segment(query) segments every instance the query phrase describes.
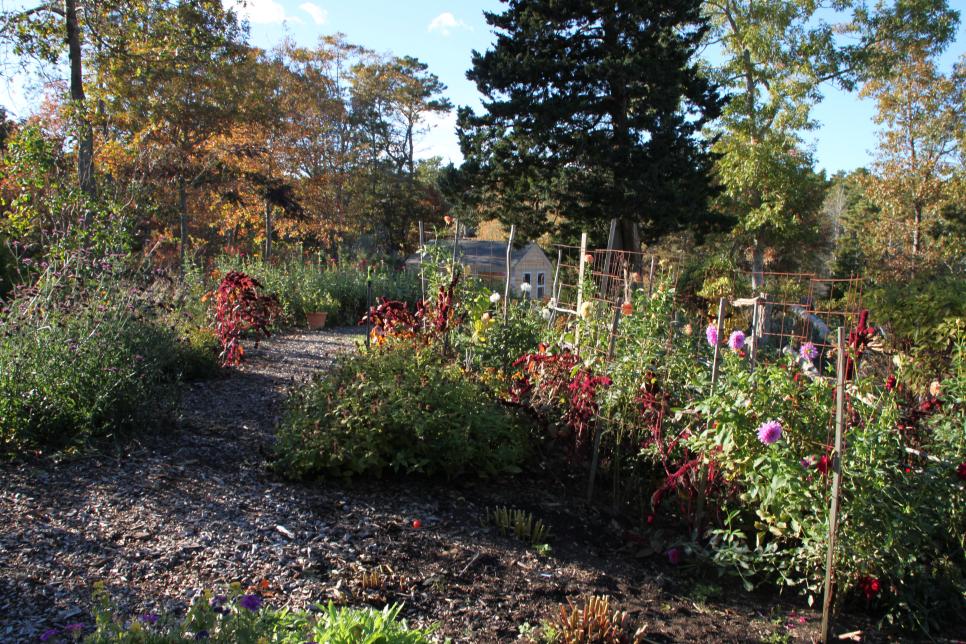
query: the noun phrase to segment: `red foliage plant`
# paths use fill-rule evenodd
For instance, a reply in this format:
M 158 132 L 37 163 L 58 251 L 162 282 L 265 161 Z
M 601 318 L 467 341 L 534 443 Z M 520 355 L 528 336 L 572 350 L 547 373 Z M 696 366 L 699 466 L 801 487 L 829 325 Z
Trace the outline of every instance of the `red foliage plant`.
M 216 329 L 222 349 L 221 357 L 223 366 L 239 365 L 245 353 L 240 340 L 246 332 L 253 331 L 256 335 L 256 347 L 259 334 L 267 338 L 270 334 L 270 327 L 282 311 L 277 298 L 273 295 L 259 295 L 258 290 L 263 287 L 256 279 L 242 272 L 232 271 L 225 275 L 214 292 Z
M 455 287 L 458 281 L 458 276 L 454 276 L 448 286 L 441 286 L 435 302 L 417 301 L 414 311 L 410 311 L 405 302 L 380 298 L 376 306 L 372 307 L 359 323 L 372 323 L 371 337 L 378 345 L 382 345 L 390 338 L 410 340 L 415 344 L 425 344 L 446 334 L 448 330 L 463 320 L 455 314 L 454 297 Z

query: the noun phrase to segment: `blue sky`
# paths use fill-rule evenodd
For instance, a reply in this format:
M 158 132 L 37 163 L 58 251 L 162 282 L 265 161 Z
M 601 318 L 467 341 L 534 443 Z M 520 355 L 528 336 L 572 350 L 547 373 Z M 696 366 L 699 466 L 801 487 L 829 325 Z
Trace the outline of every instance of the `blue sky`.
M 492 35 L 483 17 L 483 10 L 500 11 L 502 4 L 496 0 L 249 0 L 239 11 L 250 21 L 253 44 L 268 49 L 287 34 L 301 44 L 310 45 L 323 35 L 339 32 L 344 33 L 348 41 L 384 53 L 414 56 L 425 62 L 448 88 L 448 96 L 455 105 L 469 105 L 478 110 L 481 101 L 475 87 L 465 76 L 473 49 L 483 51 L 491 45 Z M 831 173 L 841 169 L 847 170 L 869 164 L 876 139 L 873 104 L 827 86 L 824 101 L 813 111 L 820 128 L 806 137 L 813 146 L 818 165 Z M 454 132 L 455 113 L 433 123 L 433 129 L 425 138 L 420 154 L 424 157 L 438 155 L 458 163 L 460 156 Z M 0 89 L 0 102 L 12 108 L 15 114 L 23 114 L 27 104 L 15 83 L 5 83 Z M 956 42 L 943 57 L 942 66 L 948 71 L 957 56 L 966 50 L 966 28 L 961 24 Z M 951 0 L 950 4 L 966 16 L 966 0 Z M 21 4 L 23 0 L 0 0 L 3 10 Z M 228 5 L 237 0 L 225 0 Z

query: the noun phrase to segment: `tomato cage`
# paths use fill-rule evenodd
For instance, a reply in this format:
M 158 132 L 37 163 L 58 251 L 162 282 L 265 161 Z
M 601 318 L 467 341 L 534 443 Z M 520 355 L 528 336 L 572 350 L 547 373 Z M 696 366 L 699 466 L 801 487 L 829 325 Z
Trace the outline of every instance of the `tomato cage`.
M 682 327 L 689 323 L 698 328 L 716 322 L 718 299 L 725 299 L 725 334 L 740 330 L 746 333 L 752 352 L 797 350 L 810 341 L 821 356 L 834 345 L 834 329 L 840 326 L 850 329 L 857 325 L 862 306 L 864 280 L 860 277 L 826 278 L 812 273 L 735 271 L 706 281 L 699 294 L 685 294 L 677 287 L 673 295 L 675 323 Z M 588 249 L 582 242 L 581 246 L 558 245 L 550 305 L 552 325 L 563 326 L 569 317 L 582 317 L 590 337 L 574 338 L 584 354 L 592 353 L 609 360 L 613 355 L 616 343 L 620 341 L 621 316 L 634 314 L 635 298 L 650 297 L 659 286 L 678 287 L 683 262 L 680 256 L 653 251 L 638 252 L 609 249 Z
M 811 273 L 769 272 L 756 273 L 741 272 L 736 274 L 728 293 L 721 295 L 727 299 L 729 312 L 725 322 L 727 330 L 746 330 L 752 342 L 752 350 L 796 350 L 810 342 L 820 356 L 834 347 L 836 327 L 851 329 L 856 326 L 862 309 L 864 279 L 858 276 L 843 278 L 824 278 Z M 818 366 L 825 360 L 816 360 Z

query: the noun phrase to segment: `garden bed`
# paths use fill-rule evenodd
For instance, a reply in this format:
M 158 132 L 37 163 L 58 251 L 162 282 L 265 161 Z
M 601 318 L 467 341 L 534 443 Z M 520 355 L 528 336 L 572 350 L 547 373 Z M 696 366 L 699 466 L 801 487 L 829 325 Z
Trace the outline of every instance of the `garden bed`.
M 333 354 L 360 338 L 353 329 L 275 337 L 248 353 L 248 361 L 229 377 L 188 386 L 182 396 L 182 427 L 129 444 L 113 455 L 97 454 L 59 463 L 27 461 L 0 465 L 0 515 L 17 518 L 0 526 L 0 564 L 7 580 L 0 590 L 0 641 L 31 641 L 48 628 L 89 621 L 91 586 L 101 579 L 121 609 L 132 612 L 182 610 L 202 588 L 220 588 L 236 581 L 247 587 L 268 581 L 263 593 L 269 605 L 303 607 L 319 602 L 382 605 L 386 602 L 405 602 L 403 614 L 414 625 L 440 624 L 440 633 L 464 642 L 515 640 L 522 624 L 537 626 L 567 602 L 589 594 L 608 594 L 650 641 L 748 641 L 817 636 L 818 614 L 795 603 L 748 593 L 685 562 L 675 567 L 648 547 L 646 536 L 628 533 L 605 515 L 588 511 L 579 498 L 585 481 L 554 462 L 505 481 L 452 486 L 390 479 L 344 485 L 333 481 L 306 485 L 284 482 L 265 467 L 272 435 L 288 385 L 329 364 Z M 486 511 L 502 504 L 529 510 L 549 525 L 551 553 L 546 556 L 482 523 Z M 837 630 L 863 628 L 850 623 Z

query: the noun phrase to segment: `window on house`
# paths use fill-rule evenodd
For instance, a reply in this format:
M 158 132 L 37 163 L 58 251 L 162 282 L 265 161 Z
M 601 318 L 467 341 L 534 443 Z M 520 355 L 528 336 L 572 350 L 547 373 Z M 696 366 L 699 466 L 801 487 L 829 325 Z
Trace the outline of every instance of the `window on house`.
M 545 296 L 546 274 L 543 272 L 537 272 L 537 278 L 536 297 L 542 300 Z
M 531 273 L 524 273 L 523 278 L 523 283 L 530 285 L 532 285 L 532 278 Z M 531 296 L 529 291 L 524 292 L 524 297 L 528 300 Z

